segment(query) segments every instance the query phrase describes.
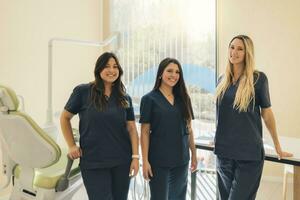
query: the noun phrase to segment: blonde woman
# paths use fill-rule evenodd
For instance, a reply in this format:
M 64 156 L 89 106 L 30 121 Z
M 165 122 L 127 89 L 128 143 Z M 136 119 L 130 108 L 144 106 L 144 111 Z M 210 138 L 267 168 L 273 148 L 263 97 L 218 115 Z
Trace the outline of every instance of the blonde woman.
M 279 158 L 292 156 L 292 154 L 282 151 L 277 134 L 274 116 L 271 107 L 268 84 L 268 79 L 264 73 L 255 70 L 254 57 L 254 49 L 252 40 L 248 36 L 242 35 L 238 35 L 230 41 L 228 52 L 228 62 L 225 74 L 220 79 L 216 90 L 217 102 L 217 128 L 215 140 L 215 153 L 217 156 L 217 170 L 219 199 L 224 200 L 254 200 L 258 189 L 263 168 L 264 160 L 264 151 L 262 137 L 262 118 L 272 138 Z

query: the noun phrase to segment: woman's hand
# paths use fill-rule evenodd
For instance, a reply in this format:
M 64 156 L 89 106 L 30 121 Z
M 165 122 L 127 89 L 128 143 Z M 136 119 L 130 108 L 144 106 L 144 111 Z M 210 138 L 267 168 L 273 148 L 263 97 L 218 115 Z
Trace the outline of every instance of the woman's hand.
M 191 158 L 191 164 L 190 169 L 192 173 L 196 171 L 197 169 L 198 163 L 197 156 L 193 154 Z
M 149 181 L 152 176 L 153 178 L 153 175 L 150 163 L 147 161 L 143 161 L 143 176 L 145 180 Z
M 74 160 L 82 156 L 82 152 L 81 148 L 76 145 L 73 146 L 69 148 L 68 156 L 73 160 Z
M 282 151 L 281 147 L 279 146 L 281 145 L 276 145 L 275 148 L 277 155 L 279 160 L 284 157 L 292 157 L 293 155 L 293 154 L 288 152 Z
M 137 158 L 133 158 L 131 162 L 130 169 L 130 171 L 129 176 L 131 177 L 136 176 L 139 170 L 139 160 Z
M 275 148 L 277 155 L 279 160 L 284 157 L 291 157 L 294 155 L 288 152 L 282 151 L 278 137 L 277 133 L 276 128 L 275 118 L 272 110 L 270 106 L 269 108 L 265 108 L 261 110 L 261 115 L 264 120 L 265 124 L 271 135 Z

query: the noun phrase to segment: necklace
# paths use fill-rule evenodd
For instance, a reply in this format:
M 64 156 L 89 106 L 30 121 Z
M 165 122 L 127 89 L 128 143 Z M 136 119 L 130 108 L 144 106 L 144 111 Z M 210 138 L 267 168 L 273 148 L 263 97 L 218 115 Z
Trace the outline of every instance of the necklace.
M 173 93 L 172 92 L 168 94 L 163 88 L 159 88 L 160 90 L 165 96 L 169 97 L 173 96 Z
M 232 77 L 232 84 L 234 85 L 239 81 L 240 77 L 239 75 L 238 78 L 235 78 L 233 75 Z
M 109 99 L 109 96 L 105 95 L 104 96 L 106 101 L 110 100 Z

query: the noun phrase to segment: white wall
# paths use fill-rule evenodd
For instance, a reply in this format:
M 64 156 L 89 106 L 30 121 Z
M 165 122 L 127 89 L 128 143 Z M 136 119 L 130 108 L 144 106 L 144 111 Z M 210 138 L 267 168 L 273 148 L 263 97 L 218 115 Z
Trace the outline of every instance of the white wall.
M 23 1 L 17 0 L 0 0 L 0 84 L 8 85 L 25 98 L 26 111 L 41 125 L 45 122 L 47 102 L 47 56 L 48 40 L 53 37 L 63 37 L 83 40 L 102 41 L 103 25 L 102 0 L 90 0 L 86 1 L 78 0 L 27 0 Z M 92 47 L 79 47 L 75 45 L 63 44 L 58 44 L 54 46 L 53 81 L 53 101 L 55 110 L 62 110 L 65 102 L 70 94 L 71 90 L 76 84 L 92 80 L 95 60 L 101 52 L 99 48 Z M 2 191 L 1 194 L 9 192 L 9 188 L 5 191 Z
M 300 11 L 299 13 L 300 4 L 300 0 L 288 0 L 284 1 L 280 0 L 239 0 L 218 0 L 219 20 L 218 31 L 219 37 L 218 41 L 219 45 L 219 57 L 220 71 L 224 73 L 224 69 L 227 57 L 227 50 L 228 44 L 232 37 L 238 34 L 245 34 L 250 36 L 254 41 L 257 69 L 265 72 L 269 78 L 269 82 L 272 106 L 277 122 L 277 127 L 279 135 L 296 137 L 300 137 L 300 125 L 299 121 L 300 105 L 300 80 L 299 76 L 300 68 L 300 63 L 299 59 L 300 51 Z M 279 176 L 283 166 L 276 164 L 266 163 L 265 176 Z M 268 134 L 266 130 L 264 134 Z
M 8 85 L 15 89 L 18 94 L 22 95 L 25 99 L 26 111 L 36 120 L 41 124 L 45 122 L 47 99 L 47 56 L 48 40 L 53 37 L 61 37 L 84 40 L 97 41 L 101 41 L 102 37 L 102 4 L 102 0 L 90 0 L 86 1 L 76 0 L 45 0 L 41 1 L 33 0 L 20 1 L 16 0 L 0 0 L 0 23 L 1 27 L 0 34 L 0 84 Z M 53 92 L 55 108 L 61 110 L 70 93 L 72 88 L 78 83 L 92 80 L 94 64 L 98 56 L 101 52 L 99 48 L 93 47 L 83 47 L 67 44 L 56 44 L 54 48 L 53 78 L 54 84 Z M 63 84 L 65 90 L 61 90 Z

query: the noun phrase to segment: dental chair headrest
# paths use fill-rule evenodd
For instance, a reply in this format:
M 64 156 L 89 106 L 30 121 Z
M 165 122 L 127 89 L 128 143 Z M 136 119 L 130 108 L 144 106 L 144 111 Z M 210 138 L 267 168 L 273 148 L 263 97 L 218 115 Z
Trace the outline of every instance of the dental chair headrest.
M 17 111 L 17 110 L 19 106 L 19 101 L 15 92 L 10 88 L 6 86 L 0 85 L 0 107 L 2 107 L 3 106 L 8 108 L 8 111 Z

